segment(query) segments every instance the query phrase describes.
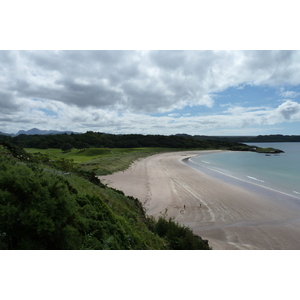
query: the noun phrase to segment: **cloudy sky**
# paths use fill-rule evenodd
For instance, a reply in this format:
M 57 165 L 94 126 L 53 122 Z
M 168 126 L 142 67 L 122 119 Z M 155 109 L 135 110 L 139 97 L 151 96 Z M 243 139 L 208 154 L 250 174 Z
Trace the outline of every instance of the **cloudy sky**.
M 28 130 L 35 127 L 46 130 L 68 130 L 83 132 L 88 130 L 111 133 L 173 134 L 180 133 L 214 135 L 233 135 L 284 134 L 299 134 L 300 116 L 300 51 L 152 51 L 0 51 L 0 131 L 14 133 L 21 129 Z
M 299 134 L 300 108 L 300 51 L 297 43 L 298 11 L 294 1 L 286 0 L 285 6 L 278 2 L 257 0 L 247 1 L 227 0 L 197 1 L 193 0 L 177 1 L 153 0 L 69 1 L 53 0 L 46 5 L 36 0 L 21 1 L 13 0 L 5 2 L 0 22 L 1 33 L 0 58 L 0 131 L 9 133 L 36 128 L 47 130 L 70 130 L 78 132 L 95 131 L 111 133 L 174 134 L 178 133 L 219 135 Z M 191 49 L 182 52 L 176 49 Z

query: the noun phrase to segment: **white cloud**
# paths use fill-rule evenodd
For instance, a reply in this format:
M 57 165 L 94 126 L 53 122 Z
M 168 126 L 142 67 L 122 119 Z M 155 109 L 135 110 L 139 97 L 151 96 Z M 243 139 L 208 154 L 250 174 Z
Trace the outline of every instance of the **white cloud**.
M 241 90 L 246 84 L 279 87 L 287 84 L 291 86 L 300 84 L 300 51 L 294 51 L 11 51 L 0 51 L 0 131 L 9 132 L 33 128 L 82 131 L 89 130 L 112 132 L 175 133 L 180 129 L 195 133 L 212 128 L 233 127 L 245 128 L 248 126 L 274 124 L 299 120 L 299 103 L 287 100 L 275 109 L 265 105 L 248 108 L 226 104 L 217 94 L 232 86 Z M 180 118 L 172 113 L 175 109 L 179 110 L 187 106 L 192 107 L 198 106 L 205 108 L 207 114 L 196 117 L 185 114 Z M 281 88 L 279 94 L 285 98 L 296 98 L 300 93 Z M 160 112 L 169 112 L 168 117 L 152 117 L 148 115 Z M 215 104 L 228 109 L 222 113 L 214 113 Z M 49 115 L 43 110 L 52 111 L 53 115 Z
M 276 85 L 280 83 L 300 84 L 300 67 L 299 52 L 283 51 L 270 52 L 266 51 L 165 51 L 60 51 L 28 51 L 12 52 L 0 51 L 0 61 L 7 60 L 9 55 L 11 62 L 11 67 L 2 69 L 1 76 L 2 88 L 12 97 L 27 97 L 54 100 L 83 107 L 93 106 L 99 108 L 108 107 L 112 108 L 116 106 L 129 108 L 132 112 L 154 112 L 171 111 L 175 108 L 181 108 L 187 105 L 202 105 L 213 108 L 214 102 L 211 95 L 232 86 L 243 87 L 244 83 Z M 293 98 L 296 94 L 288 92 Z
M 185 132 L 191 134 L 206 134 L 210 132 L 223 132 L 225 127 L 226 131 L 244 133 L 249 130 L 254 126 L 266 126 L 280 124 L 284 122 L 300 122 L 300 104 L 289 100 L 274 108 L 264 106 L 244 108 L 245 107 L 230 107 L 223 112 L 218 114 L 203 116 L 192 116 L 188 114 L 178 117 L 178 114 L 169 114 L 168 116 L 158 117 L 148 115 L 125 112 L 121 116 L 115 111 L 108 111 L 100 109 L 88 108 L 82 109 L 75 106 L 69 106 L 65 104 L 59 104 L 57 111 L 58 117 L 47 116 L 44 112 L 38 110 L 38 101 L 30 100 L 24 101 L 26 108 L 22 111 L 18 111 L 6 118 L 11 121 L 15 120 L 12 132 L 16 132 L 20 129 L 30 129 L 25 125 L 29 122 L 44 129 L 70 130 L 82 132 L 89 130 L 112 133 L 132 133 L 155 134 L 159 133 L 168 134 L 175 134 L 179 132 Z M 53 107 L 48 105 L 43 107 L 51 109 Z M 3 120 L 3 115 L 0 119 L 0 125 Z
M 272 111 L 270 115 L 270 119 L 272 119 L 274 123 L 278 123 L 286 121 L 300 121 L 300 104 L 296 102 L 288 100 L 280 105 L 279 107 Z
M 280 88 L 280 92 L 279 93 L 282 97 L 289 98 L 294 98 L 298 96 L 299 94 L 300 96 L 300 93 L 293 91 L 285 91 L 285 89 L 284 88 Z

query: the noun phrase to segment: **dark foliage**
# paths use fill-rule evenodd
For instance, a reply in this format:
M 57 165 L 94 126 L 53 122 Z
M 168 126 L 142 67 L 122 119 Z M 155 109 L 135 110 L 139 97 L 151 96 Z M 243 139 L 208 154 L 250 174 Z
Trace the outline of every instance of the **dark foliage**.
M 69 143 L 65 143 L 61 146 L 61 150 L 64 152 L 67 152 L 72 150 L 72 145 Z
M 31 155 L 28 153 L 23 149 L 13 144 L 7 140 L 1 139 L 0 140 L 0 145 L 4 146 L 5 148 L 9 150 L 12 155 L 20 160 L 27 161 L 32 159 L 32 155 Z
M 32 169 L 20 164 L 13 165 L 2 162 L 0 166 L 0 249 L 129 249 L 130 245 L 127 238 L 118 221 L 103 201 L 95 196 L 79 196 L 74 188 L 70 186 L 64 178 L 52 174 L 48 174 L 37 168 Z
M 12 138 L 10 138 L 10 142 L 22 148 L 35 148 L 44 149 L 45 147 L 52 148 L 62 149 L 62 146 L 68 145 L 68 149 L 72 148 L 83 149 L 91 147 L 94 148 L 130 148 L 155 147 L 189 149 L 228 149 L 228 148 L 239 144 L 232 142 L 230 143 L 221 141 L 205 140 L 198 140 L 189 136 L 171 135 L 173 136 L 153 135 L 130 134 L 122 135 L 105 134 L 103 133 L 89 131 L 85 134 L 67 135 L 69 134 L 48 135 L 26 135 L 22 134 Z
M 101 182 L 94 172 L 91 171 L 79 170 L 76 172 L 82 177 L 88 180 L 94 184 L 100 187 L 104 188 L 107 187 L 103 184 Z
M 188 227 L 182 226 L 177 223 L 171 219 L 167 220 L 161 216 L 154 225 L 154 232 L 160 236 L 166 239 L 169 245 L 170 249 L 177 250 L 209 250 L 208 242 L 204 240 L 200 237 L 194 234 Z
M 270 135 L 248 136 L 204 136 L 196 135 L 192 137 L 198 140 L 210 140 L 214 141 L 231 142 L 256 143 L 265 142 L 300 142 L 300 135 L 285 135 L 278 134 L 274 135 Z M 193 136 L 188 136 L 191 137 Z
M 138 199 L 131 197 L 126 197 L 123 192 L 107 188 L 90 172 L 77 172 L 83 177 L 106 190 L 110 190 L 109 194 L 116 199 L 108 198 L 102 199 L 94 194 L 80 193 L 70 183 L 66 178 L 60 175 L 61 171 L 42 170 L 36 162 L 28 164 L 20 161 L 23 157 L 21 149 L 6 143 L 6 149 L 13 152 L 15 157 L 13 160 L 0 154 L 0 249 L 44 250 L 51 249 L 71 250 L 76 249 L 209 249 L 207 243 L 197 236 L 193 235 L 191 230 L 181 226 L 171 220 L 157 222 L 154 218 L 146 216 L 145 209 Z M 73 169 L 72 163 L 66 160 L 61 160 L 57 162 L 61 169 Z M 108 205 L 112 202 L 116 205 L 120 201 L 124 202 L 118 208 L 111 210 Z

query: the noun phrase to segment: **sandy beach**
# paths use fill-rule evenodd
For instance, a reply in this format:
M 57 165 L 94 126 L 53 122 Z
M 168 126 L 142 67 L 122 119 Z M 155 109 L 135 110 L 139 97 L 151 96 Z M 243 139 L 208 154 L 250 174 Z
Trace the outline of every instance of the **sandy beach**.
M 253 189 L 253 191 L 234 184 L 229 183 L 193 168 L 184 163 L 183 160 L 196 155 L 206 154 L 213 151 L 187 151 L 183 152 L 166 153 L 151 156 L 133 163 L 129 169 L 107 176 L 99 176 L 100 180 L 109 186 L 122 190 L 125 194 L 138 198 L 144 205 L 149 215 L 158 216 L 166 211 L 168 217 L 174 217 L 177 222 L 185 225 L 192 229 L 194 233 L 209 241 L 209 245 L 215 250 L 236 249 L 300 249 L 300 209 L 294 205 L 290 205 L 288 201 L 275 201 L 271 193 L 262 194 Z

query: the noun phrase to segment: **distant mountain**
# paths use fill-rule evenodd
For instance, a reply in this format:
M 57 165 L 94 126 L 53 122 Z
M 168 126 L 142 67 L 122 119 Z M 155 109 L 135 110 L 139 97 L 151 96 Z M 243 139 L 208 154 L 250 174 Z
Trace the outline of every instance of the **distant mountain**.
M 16 136 L 21 134 L 30 135 L 52 135 L 63 134 L 65 133 L 70 134 L 74 133 L 75 134 L 79 134 L 79 133 L 71 131 L 66 131 L 48 130 L 40 130 L 36 128 L 33 128 L 27 131 L 21 130 L 19 130 L 16 134 Z
M 4 133 L 0 131 L 0 135 L 4 135 L 9 136 L 11 134 L 5 133 Z

